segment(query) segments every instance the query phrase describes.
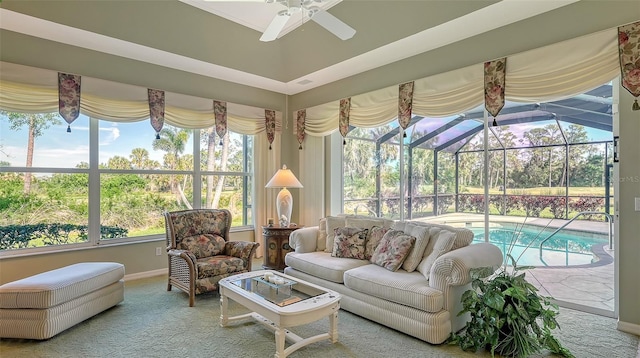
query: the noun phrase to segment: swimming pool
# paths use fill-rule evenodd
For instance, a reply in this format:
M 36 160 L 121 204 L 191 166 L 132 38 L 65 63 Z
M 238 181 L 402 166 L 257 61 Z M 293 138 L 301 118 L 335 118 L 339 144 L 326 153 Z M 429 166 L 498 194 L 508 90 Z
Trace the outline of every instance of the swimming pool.
M 607 236 L 585 232 L 573 231 L 559 232 L 544 243 L 541 256 L 539 247 L 541 242 L 547 238 L 556 229 L 530 225 L 518 226 L 514 224 L 505 223 L 489 229 L 489 241 L 499 247 L 504 255 L 514 239 L 515 241 L 511 254 L 517 261 L 518 266 L 544 266 L 562 267 L 582 265 L 591 265 L 600 261 L 604 256 L 609 257 L 601 248 L 608 243 Z M 474 232 L 474 243 L 485 241 L 484 227 L 467 227 Z

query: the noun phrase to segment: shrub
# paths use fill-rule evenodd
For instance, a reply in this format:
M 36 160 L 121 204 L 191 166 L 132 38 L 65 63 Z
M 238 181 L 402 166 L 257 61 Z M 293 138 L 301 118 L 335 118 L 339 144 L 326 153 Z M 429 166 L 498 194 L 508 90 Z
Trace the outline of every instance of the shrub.
M 604 206 L 604 198 L 596 197 L 580 197 L 570 201 L 569 204 L 570 209 L 578 212 L 591 211 L 595 211 Z
M 87 241 L 88 235 L 88 226 L 82 225 L 52 223 L 54 224 L 11 225 L 5 226 L 0 226 L 0 250 L 4 250 L 25 248 L 29 247 L 30 242 L 32 247 L 41 246 L 47 246 L 83 242 Z M 128 233 L 127 229 L 122 228 L 115 226 L 101 226 L 101 239 L 110 239 L 122 237 L 126 237 Z M 38 241 L 39 243 L 34 244 L 30 241 Z

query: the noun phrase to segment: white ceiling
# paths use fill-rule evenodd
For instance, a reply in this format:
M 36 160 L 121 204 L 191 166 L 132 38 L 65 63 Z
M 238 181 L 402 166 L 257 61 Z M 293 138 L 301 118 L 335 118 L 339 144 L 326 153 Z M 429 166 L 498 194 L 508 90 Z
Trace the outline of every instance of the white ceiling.
M 234 1 L 224 0 L 178 0 L 184 3 L 198 8 L 260 32 L 264 32 L 278 12 L 285 9 L 284 5 L 274 2 L 268 3 L 264 0 L 238 0 Z M 282 37 L 291 31 L 299 27 L 305 22 L 310 20 L 302 11 L 292 15 L 290 19 L 278 37 Z M 330 8 L 343 0 L 314 0 L 313 5 L 325 10 Z
M 503 0 L 425 30 L 369 50 L 350 58 L 340 61 L 285 82 L 195 58 L 110 36 L 46 20 L 6 9 L 0 7 L 0 28 L 61 43 L 145 62 L 223 80 L 290 95 L 295 94 L 434 49 L 573 3 L 579 0 L 548 0 L 542 1 L 520 0 Z M 223 1 L 179 0 L 205 10 L 212 16 L 221 16 L 256 30 L 256 39 L 260 37 L 260 32 L 269 22 L 274 13 L 282 9 L 282 5 L 242 1 Z M 328 6 L 336 4 L 340 1 L 332 1 Z M 296 24 L 287 31 L 295 31 Z M 366 8 L 362 11 L 362 16 L 366 16 Z M 359 33 L 361 39 L 367 34 Z

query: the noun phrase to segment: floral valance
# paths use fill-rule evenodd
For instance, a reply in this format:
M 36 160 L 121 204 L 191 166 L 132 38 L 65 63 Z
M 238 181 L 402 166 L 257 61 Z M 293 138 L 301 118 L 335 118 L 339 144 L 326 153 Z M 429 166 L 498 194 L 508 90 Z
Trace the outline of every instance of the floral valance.
M 58 72 L 54 71 L 10 63 L 0 62 L 0 109 L 7 111 L 33 113 L 46 113 L 59 112 L 60 101 L 58 83 Z M 116 122 L 136 122 L 150 118 L 149 94 L 147 88 L 82 76 L 81 99 L 79 103 L 80 113 L 90 117 Z M 181 128 L 195 129 L 212 127 L 216 124 L 211 99 L 202 98 L 163 91 L 164 95 L 164 123 Z M 234 103 L 227 103 L 227 129 L 240 134 L 253 135 L 266 132 L 265 109 Z M 274 132 L 282 132 L 282 112 L 274 111 Z
M 165 108 L 165 95 L 164 91 L 152 89 L 148 89 L 149 116 L 151 125 L 156 131 L 156 139 L 160 139 L 160 132 L 164 124 Z
M 414 81 L 399 85 L 398 108 L 398 122 L 401 128 L 404 130 L 409 126 L 411 120 L 412 114 L 412 107 L 414 87 Z M 406 132 L 402 135 L 406 138 Z
M 299 146 L 300 151 L 302 148 L 302 144 L 304 140 L 305 136 L 305 128 L 306 114 L 306 110 L 301 110 L 297 112 L 296 121 L 296 133 Z
M 219 145 L 223 145 L 223 138 L 227 132 L 227 106 L 226 102 L 218 101 L 214 101 L 214 108 L 215 124 L 216 132 L 220 139 Z
M 505 106 L 505 88 L 506 62 L 506 58 L 485 62 L 484 65 L 484 91 L 485 107 L 488 113 L 493 116 L 493 126 L 498 126 L 496 118 L 500 111 Z
M 339 123 L 339 130 L 343 138 L 343 145 L 346 145 L 346 135 L 348 134 L 349 128 L 350 116 L 351 98 L 340 99 Z
M 68 124 L 67 132 L 71 132 L 70 124 L 77 119 L 80 113 L 81 87 L 81 76 L 77 75 L 62 73 L 58 73 L 58 83 L 59 105 L 59 114 Z
M 640 110 L 640 106 L 638 103 L 638 98 L 640 95 L 640 21 L 617 28 L 618 30 L 618 38 L 619 56 L 622 82 L 622 86 L 630 92 L 635 98 L 632 110 Z
M 271 110 L 265 110 L 265 126 L 267 135 L 267 139 L 269 144 L 269 150 L 273 149 L 272 148 L 272 144 L 275 138 L 276 124 L 275 115 L 275 111 Z

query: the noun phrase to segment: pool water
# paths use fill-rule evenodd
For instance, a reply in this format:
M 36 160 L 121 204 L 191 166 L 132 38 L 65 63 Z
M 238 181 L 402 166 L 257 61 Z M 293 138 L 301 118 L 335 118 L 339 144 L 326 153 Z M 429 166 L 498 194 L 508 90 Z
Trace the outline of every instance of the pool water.
M 489 229 L 489 242 L 499 247 L 505 256 L 511 244 L 515 241 L 511 250 L 511 256 L 516 259 L 518 266 L 569 266 L 593 264 L 599 260 L 592 250 L 592 246 L 605 244 L 609 241 L 605 235 L 595 235 L 591 233 L 583 233 L 576 231 L 559 232 L 544 243 L 541 254 L 540 243 L 548 237 L 555 229 L 527 225 L 523 227 L 505 224 L 499 227 Z M 485 241 L 484 227 L 470 227 L 474 234 L 474 243 Z

